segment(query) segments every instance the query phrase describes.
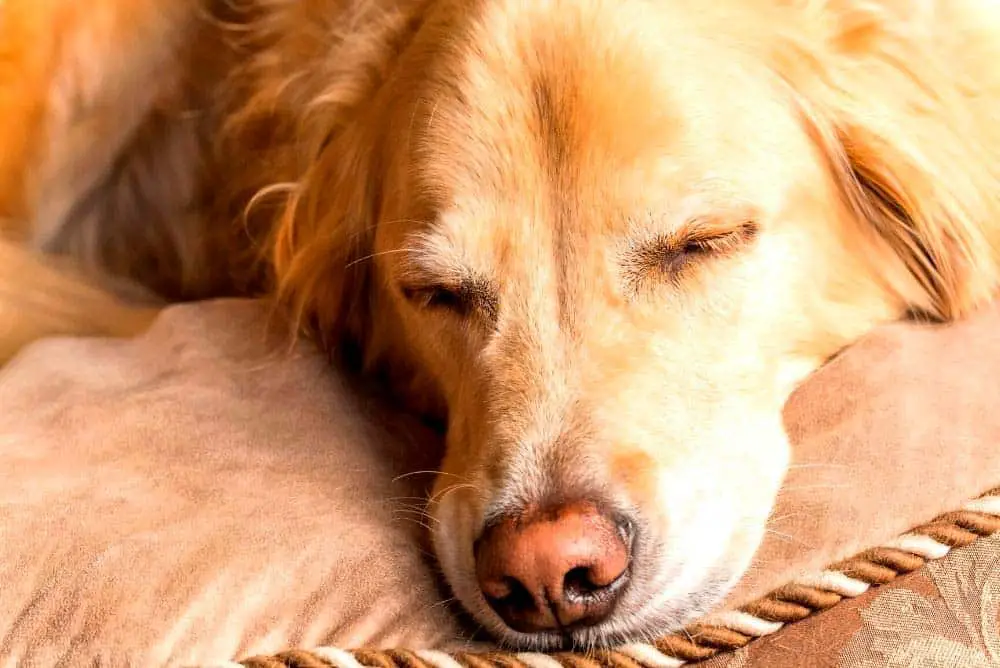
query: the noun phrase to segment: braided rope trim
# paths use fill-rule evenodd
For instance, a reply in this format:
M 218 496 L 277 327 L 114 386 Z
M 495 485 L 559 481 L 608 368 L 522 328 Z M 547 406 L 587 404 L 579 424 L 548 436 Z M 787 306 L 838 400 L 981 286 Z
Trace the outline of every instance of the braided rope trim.
M 1000 491 L 1000 486 L 966 503 L 958 510 L 945 513 L 881 546 L 866 550 L 853 557 L 833 564 L 823 571 L 800 577 L 739 609 L 710 615 L 682 632 L 666 636 L 653 643 L 637 643 L 586 653 L 448 653 L 432 650 L 348 650 L 326 647 L 309 650 L 293 650 L 269 656 L 257 656 L 240 661 L 220 664 L 215 668 L 675 668 L 744 647 L 755 639 L 775 633 L 785 626 L 830 608 L 845 599 L 858 597 L 872 588 L 919 569 L 929 561 L 943 558 L 953 549 L 968 546 L 980 538 L 1000 532 Z

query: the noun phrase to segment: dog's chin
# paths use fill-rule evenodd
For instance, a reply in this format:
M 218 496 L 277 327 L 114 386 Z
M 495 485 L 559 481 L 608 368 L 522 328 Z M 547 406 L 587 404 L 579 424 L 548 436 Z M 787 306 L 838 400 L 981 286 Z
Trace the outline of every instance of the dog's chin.
M 647 642 L 683 628 L 716 608 L 732 588 L 733 578 L 722 577 L 704 582 L 690 595 L 668 601 L 658 609 L 651 608 L 630 612 L 623 608 L 616 612 L 607 620 L 597 625 L 568 629 L 563 633 L 550 632 L 540 633 L 522 633 L 512 630 L 493 615 L 476 616 L 479 621 L 492 631 L 494 638 L 504 647 L 518 651 L 589 651 L 595 649 L 610 648 L 637 642 Z
M 720 567 L 713 569 L 688 592 L 663 599 L 652 592 L 631 591 L 607 620 L 595 625 L 567 629 L 562 632 L 523 633 L 510 628 L 495 614 L 475 588 L 473 580 L 448 578 L 456 596 L 470 614 L 502 647 L 516 651 L 581 651 L 618 646 L 635 642 L 646 642 L 678 630 L 715 610 L 731 590 L 743 572 L 739 570 Z

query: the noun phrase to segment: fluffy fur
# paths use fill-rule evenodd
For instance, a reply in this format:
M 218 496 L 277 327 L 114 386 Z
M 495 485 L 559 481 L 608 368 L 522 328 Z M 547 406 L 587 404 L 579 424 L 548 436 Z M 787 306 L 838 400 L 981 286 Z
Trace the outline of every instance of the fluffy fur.
M 503 641 L 520 646 L 587 645 L 649 635 L 682 624 L 716 605 L 742 573 L 758 544 L 789 457 L 780 409 L 796 383 L 874 325 L 911 314 L 943 321 L 962 317 L 993 297 L 1000 279 L 1000 67 L 1000 6 L 988 0 L 420 0 L 7 0 L 0 10 L 0 211 L 12 240 L 142 281 L 170 299 L 248 292 L 273 296 L 325 347 L 384 377 L 411 408 L 445 421 L 449 446 L 431 505 L 436 553 L 460 602 Z M 490 517 L 581 496 L 617 508 L 637 526 L 632 580 L 613 616 L 599 625 L 555 634 L 520 634 L 506 627 L 484 602 L 473 576 L 473 542 Z

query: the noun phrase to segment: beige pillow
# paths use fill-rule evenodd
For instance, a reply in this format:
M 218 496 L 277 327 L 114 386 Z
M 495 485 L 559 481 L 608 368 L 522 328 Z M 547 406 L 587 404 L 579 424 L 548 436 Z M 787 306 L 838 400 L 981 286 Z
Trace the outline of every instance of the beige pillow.
M 461 647 L 461 629 L 443 604 L 421 545 L 419 503 L 431 476 L 404 474 L 434 468 L 440 444 L 418 426 L 386 411 L 334 372 L 305 344 L 288 355 L 263 340 L 266 311 L 251 302 L 231 301 L 169 308 L 147 335 L 135 341 L 55 339 L 34 344 L 0 373 L 0 666 L 205 664 L 298 646 Z M 993 308 L 967 323 L 943 328 L 887 326 L 836 359 L 795 394 L 786 412 L 796 460 L 772 517 L 772 530 L 731 603 L 740 603 L 799 573 L 879 542 L 1000 482 L 1000 410 L 996 410 L 1000 357 L 1000 314 Z
M 265 346 L 262 307 L 235 301 L 169 309 L 147 335 L 135 341 L 53 339 L 32 345 L 0 373 L 0 665 L 154 665 L 205 663 L 304 645 L 435 645 L 455 640 L 459 632 L 435 587 L 434 573 L 420 548 L 420 498 L 432 476 L 401 474 L 434 468 L 440 444 L 416 425 L 390 415 L 327 368 L 326 361 L 303 345 L 284 358 L 285 349 Z
M 730 598 L 732 605 L 763 594 L 800 573 L 813 571 L 891 538 L 946 511 L 957 509 L 964 501 L 1000 485 L 1000 303 L 964 321 L 944 326 L 896 324 L 880 328 L 828 363 L 793 395 L 785 408 L 785 424 L 793 443 L 793 461 L 770 520 L 769 531 L 750 571 Z

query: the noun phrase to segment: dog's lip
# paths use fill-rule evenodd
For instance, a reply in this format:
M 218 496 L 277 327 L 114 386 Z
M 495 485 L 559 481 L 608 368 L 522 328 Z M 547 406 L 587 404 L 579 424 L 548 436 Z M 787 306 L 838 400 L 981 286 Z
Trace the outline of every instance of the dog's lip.
M 499 621 L 501 632 L 493 634 L 501 645 L 510 647 L 520 651 L 564 651 L 587 650 L 598 648 L 610 648 L 638 637 L 648 637 L 643 628 L 638 627 L 629 631 L 612 630 L 610 626 L 615 622 L 609 619 L 596 625 L 571 627 L 558 631 L 544 631 L 528 633 L 516 631 Z

